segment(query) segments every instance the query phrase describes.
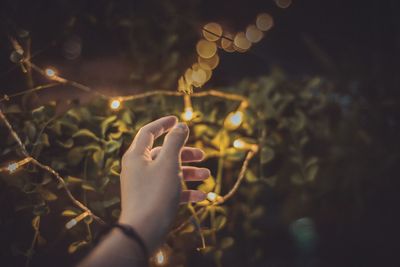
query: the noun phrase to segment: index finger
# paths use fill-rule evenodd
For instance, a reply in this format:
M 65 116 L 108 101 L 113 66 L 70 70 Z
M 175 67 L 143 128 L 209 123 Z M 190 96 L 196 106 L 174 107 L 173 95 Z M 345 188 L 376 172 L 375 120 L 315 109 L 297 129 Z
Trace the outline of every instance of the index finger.
M 150 150 L 153 146 L 154 140 L 172 128 L 177 122 L 177 118 L 174 116 L 167 116 L 156 120 L 142 127 L 136 135 L 127 152 L 132 152 L 140 154 Z

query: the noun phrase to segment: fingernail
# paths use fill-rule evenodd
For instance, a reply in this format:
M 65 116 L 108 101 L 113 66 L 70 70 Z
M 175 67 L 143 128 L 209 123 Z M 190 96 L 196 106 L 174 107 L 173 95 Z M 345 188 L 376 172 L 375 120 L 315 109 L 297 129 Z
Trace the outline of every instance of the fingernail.
M 186 132 L 188 128 L 187 127 L 186 123 L 178 123 L 175 127 L 179 130 L 185 132 Z

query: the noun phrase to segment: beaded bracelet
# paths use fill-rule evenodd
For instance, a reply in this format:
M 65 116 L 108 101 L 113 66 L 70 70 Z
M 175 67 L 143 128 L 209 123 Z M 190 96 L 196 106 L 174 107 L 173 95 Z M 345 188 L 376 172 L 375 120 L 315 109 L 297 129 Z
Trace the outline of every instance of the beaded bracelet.
M 131 239 L 135 241 L 139 245 L 142 250 L 145 259 L 149 259 L 149 255 L 148 250 L 143 240 L 139 235 L 131 226 L 124 224 L 116 223 L 112 223 L 114 224 L 107 225 L 104 229 L 99 232 L 95 239 L 95 243 L 99 241 L 100 237 L 109 232 L 112 228 L 116 228 L 120 229 L 122 233 Z

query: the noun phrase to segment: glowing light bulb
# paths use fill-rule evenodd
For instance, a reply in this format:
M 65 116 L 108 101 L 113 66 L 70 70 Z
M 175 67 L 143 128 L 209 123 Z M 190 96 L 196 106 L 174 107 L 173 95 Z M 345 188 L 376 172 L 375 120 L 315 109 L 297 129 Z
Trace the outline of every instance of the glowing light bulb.
M 45 69 L 45 71 L 46 76 L 47 76 L 51 78 L 55 76 L 56 75 L 56 71 L 55 70 L 51 68 L 49 68 Z
M 219 40 L 222 34 L 222 27 L 217 23 L 212 22 L 207 24 L 203 27 L 203 37 L 209 41 L 215 41 Z
M 228 115 L 224 123 L 224 126 L 228 129 L 232 130 L 236 129 L 240 126 L 243 121 L 243 116 L 244 116 L 242 111 L 235 111 L 237 112 L 233 112 Z
M 217 47 L 215 43 L 210 41 L 206 40 L 203 39 L 198 42 L 196 46 L 196 50 L 199 56 L 207 59 L 212 57 L 216 54 L 217 50 Z
M 238 33 L 237 33 L 234 39 L 234 45 L 237 51 L 240 52 L 244 52 L 248 50 L 251 46 L 251 42 L 246 38 L 246 34 L 244 32 L 240 32 Z
M 117 99 L 115 99 L 111 101 L 110 104 L 110 108 L 114 110 L 115 110 L 119 109 L 121 105 L 121 101 Z
M 209 192 L 207 195 L 207 199 L 212 202 L 213 202 L 217 199 L 218 195 L 217 194 L 213 192 Z
M 19 166 L 18 163 L 10 163 L 7 167 L 7 169 L 11 175 L 13 173 L 18 169 Z
M 233 146 L 238 149 L 242 149 L 245 148 L 246 144 L 243 140 L 239 139 L 237 139 L 233 142 Z
M 160 250 L 156 253 L 155 258 L 155 263 L 158 265 L 162 265 L 164 264 L 166 260 L 166 256 L 162 250 Z
M 186 109 L 185 107 L 185 111 L 182 114 L 182 119 L 185 121 L 189 121 L 193 119 L 194 115 L 193 108 L 191 107 L 187 107 Z
M 77 224 L 77 220 L 75 219 L 71 219 L 71 220 L 67 222 L 65 226 L 67 228 L 65 229 L 70 229 L 76 225 Z
M 273 26 L 274 22 L 272 16 L 266 13 L 262 13 L 257 16 L 256 23 L 257 28 L 262 31 L 266 31 L 270 30 Z

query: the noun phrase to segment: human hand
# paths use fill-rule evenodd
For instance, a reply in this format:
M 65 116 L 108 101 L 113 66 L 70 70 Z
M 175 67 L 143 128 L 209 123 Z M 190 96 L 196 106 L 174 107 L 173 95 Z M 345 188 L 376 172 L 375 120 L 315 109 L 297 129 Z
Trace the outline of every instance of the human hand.
M 197 148 L 184 147 L 190 131 L 185 123 L 177 123 L 176 116 L 167 116 L 152 122 L 140 129 L 129 148 L 122 158 L 121 183 L 121 200 L 122 208 L 119 222 L 131 225 L 135 229 L 145 242 L 149 251 L 153 251 L 160 243 L 162 239 L 167 232 L 177 212 L 179 202 L 195 202 L 204 200 L 207 196 L 203 192 L 195 190 L 188 190 L 182 191 L 182 179 L 189 181 L 200 181 L 209 177 L 211 172 L 207 169 L 180 165 L 184 162 L 194 162 L 201 161 L 204 157 L 204 152 Z M 162 147 L 153 148 L 154 140 L 168 131 Z

